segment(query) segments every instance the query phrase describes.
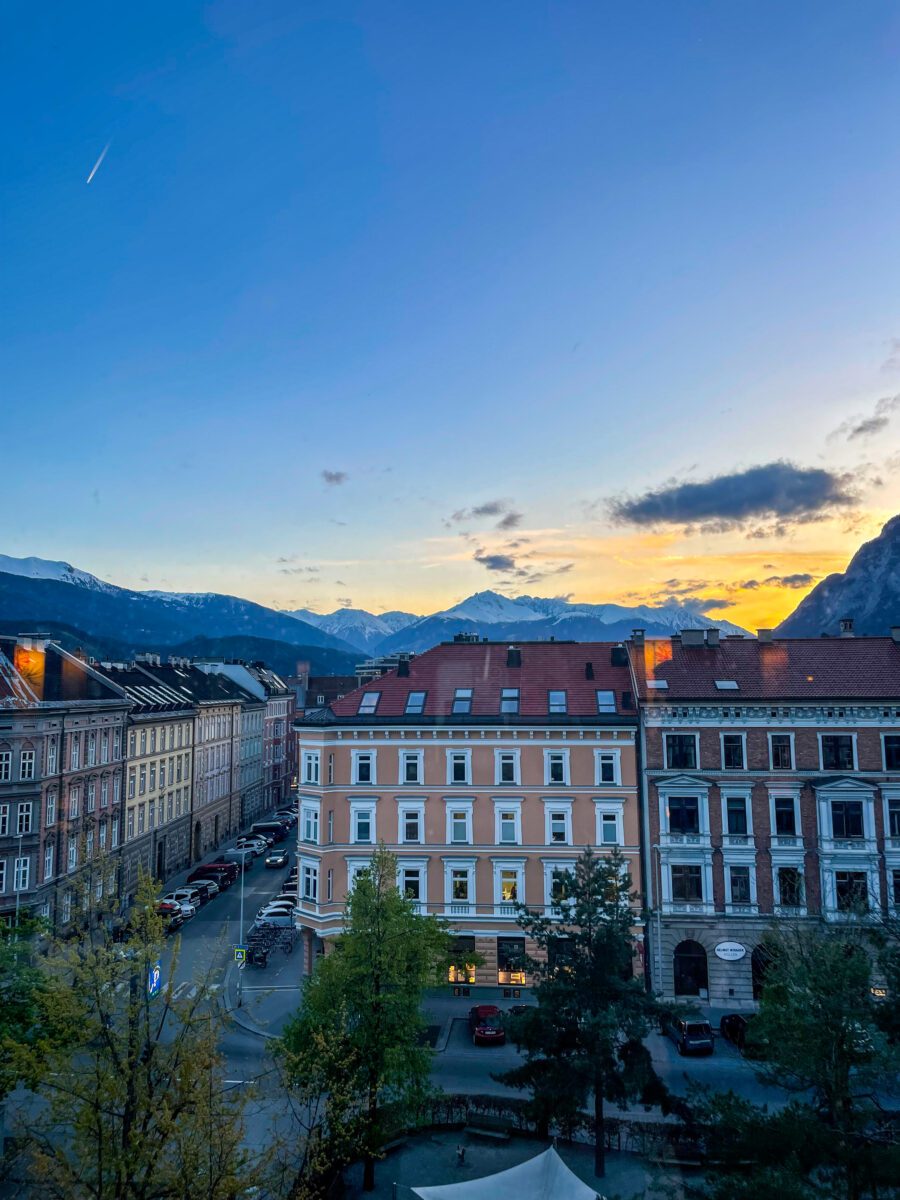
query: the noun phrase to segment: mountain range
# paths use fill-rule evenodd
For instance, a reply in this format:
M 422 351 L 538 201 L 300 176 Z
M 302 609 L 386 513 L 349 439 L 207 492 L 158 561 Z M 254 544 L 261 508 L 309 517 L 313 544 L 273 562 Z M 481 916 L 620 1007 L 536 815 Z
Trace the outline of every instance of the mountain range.
M 839 634 L 841 618 L 853 618 L 855 634 L 867 636 L 889 635 L 891 626 L 900 626 L 900 514 L 888 520 L 877 537 L 863 544 L 854 555 L 845 571 L 827 576 L 802 600 L 794 612 L 779 625 L 776 631 L 781 636 L 813 637 Z
M 445 610 L 426 615 L 395 611 L 375 615 L 362 609 L 342 608 L 326 615 L 305 609 L 283 612 L 231 596 L 214 593 L 184 593 L 129 590 L 104 581 L 65 562 L 0 556 L 0 628 L 5 632 L 45 631 L 60 635 L 65 646 L 79 645 L 96 657 L 126 658 L 135 652 L 264 658 L 277 669 L 290 672 L 298 659 L 309 659 L 314 673 L 351 673 L 359 657 L 405 650 L 420 652 L 461 632 L 502 640 L 619 640 L 641 625 L 649 636 L 665 636 L 684 627 L 717 627 L 726 632 L 746 632 L 729 622 L 701 616 L 693 608 L 576 604 L 560 598 L 510 597 L 484 590 Z

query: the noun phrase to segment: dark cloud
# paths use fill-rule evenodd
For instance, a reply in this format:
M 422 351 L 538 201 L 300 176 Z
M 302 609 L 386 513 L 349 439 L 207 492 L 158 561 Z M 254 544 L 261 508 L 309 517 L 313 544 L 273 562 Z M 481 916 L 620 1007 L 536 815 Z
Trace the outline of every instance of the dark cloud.
M 320 574 L 319 568 L 314 566 L 296 566 L 292 567 L 280 567 L 278 572 L 287 575 L 303 575 L 312 576 Z
M 675 525 L 694 527 L 710 532 L 722 532 L 737 528 L 754 519 L 769 518 L 776 522 L 768 533 L 783 531 L 792 525 L 820 519 L 855 502 L 850 476 L 839 475 L 822 468 L 801 468 L 784 460 L 714 477 L 702 482 L 673 482 L 637 497 L 614 499 L 609 506 L 611 517 L 616 523 L 642 526 Z M 768 536 L 758 527 L 747 536 Z
M 783 576 L 770 576 L 760 581 L 753 579 L 742 582 L 736 586 L 742 590 L 755 590 L 762 586 L 780 587 L 790 589 L 800 589 L 810 586 L 816 582 L 817 576 L 807 573 L 797 573 Z
M 513 510 L 509 510 L 496 525 L 497 530 L 511 530 L 519 526 L 523 518 L 523 513 Z
M 347 526 L 348 522 L 339 519 L 329 518 L 329 523 L 334 525 L 343 527 Z
M 343 581 L 338 579 L 334 581 L 336 586 L 346 587 L 348 586 L 345 581 Z
M 345 608 L 350 608 L 353 606 L 352 602 L 352 598 L 348 597 L 336 597 L 337 602 L 340 607 Z
M 338 486 L 344 484 L 349 478 L 347 472 L 340 470 L 333 470 L 323 469 L 321 472 L 321 477 L 326 484 L 332 486 Z
M 499 530 L 508 531 L 518 527 L 523 519 L 523 514 L 514 509 L 510 500 L 506 499 L 493 499 L 474 506 L 457 509 L 443 522 L 447 528 L 464 521 L 473 520 L 477 521 L 497 517 L 501 518 L 494 527 Z
M 518 571 L 515 559 L 510 555 L 498 553 L 491 554 L 478 549 L 473 556 L 474 560 L 492 571 L 510 573 Z
M 890 423 L 892 415 L 900 408 L 900 395 L 881 397 L 876 403 L 873 412 L 867 416 L 855 416 L 847 419 L 828 435 L 828 440 L 843 440 L 850 441 L 870 437 L 883 431 Z

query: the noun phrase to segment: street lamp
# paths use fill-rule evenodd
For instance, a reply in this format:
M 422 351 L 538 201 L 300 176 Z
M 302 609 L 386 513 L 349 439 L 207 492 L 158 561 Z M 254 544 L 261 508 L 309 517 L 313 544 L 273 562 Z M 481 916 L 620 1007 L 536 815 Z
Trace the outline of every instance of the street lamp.
M 17 879 L 15 909 L 15 927 L 18 928 L 19 924 L 19 917 L 21 889 L 18 885 L 19 881 Z M 21 872 L 21 867 L 23 836 L 22 832 L 19 832 L 18 839 L 18 847 L 17 866 Z
M 247 851 L 242 857 L 240 862 L 241 880 L 240 909 L 239 928 L 239 944 L 243 946 L 244 904 L 244 882 L 246 858 Z M 242 1007 L 242 986 L 244 963 L 239 963 L 238 994 L 238 1007 Z

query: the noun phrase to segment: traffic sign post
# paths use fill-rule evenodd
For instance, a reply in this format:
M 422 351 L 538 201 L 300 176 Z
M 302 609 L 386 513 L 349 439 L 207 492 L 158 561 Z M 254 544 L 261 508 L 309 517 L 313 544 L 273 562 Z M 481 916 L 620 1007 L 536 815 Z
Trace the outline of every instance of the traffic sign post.
M 147 985 L 147 991 L 148 997 L 152 998 L 159 994 L 162 986 L 161 973 L 161 962 L 158 960 L 148 968 Z
M 234 960 L 242 965 L 246 961 L 248 949 L 247 945 L 236 945 L 233 947 L 234 953 Z

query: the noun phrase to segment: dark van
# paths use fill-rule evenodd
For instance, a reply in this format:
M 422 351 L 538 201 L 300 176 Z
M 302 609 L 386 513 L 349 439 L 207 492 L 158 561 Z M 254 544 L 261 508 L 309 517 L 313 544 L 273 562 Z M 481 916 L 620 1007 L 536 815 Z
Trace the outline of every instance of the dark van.
M 273 837 L 275 841 L 281 841 L 286 838 L 288 830 L 288 826 L 282 822 L 273 820 L 255 823 L 251 827 L 251 834 L 261 833 Z
M 680 1055 L 697 1054 L 711 1054 L 715 1051 L 713 1033 L 709 1022 L 704 1020 L 685 1019 L 671 1016 L 664 1019 L 662 1023 L 662 1032 L 674 1042 Z

